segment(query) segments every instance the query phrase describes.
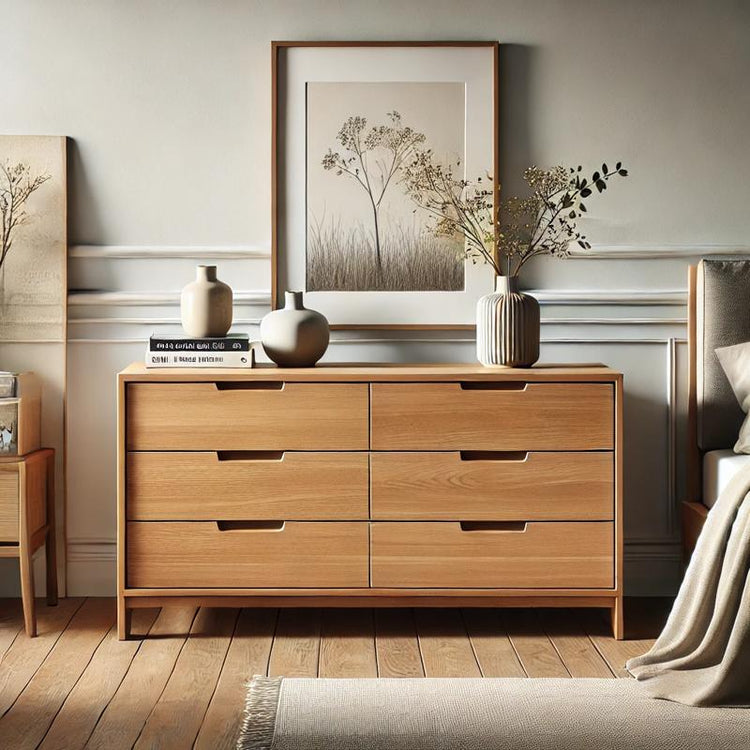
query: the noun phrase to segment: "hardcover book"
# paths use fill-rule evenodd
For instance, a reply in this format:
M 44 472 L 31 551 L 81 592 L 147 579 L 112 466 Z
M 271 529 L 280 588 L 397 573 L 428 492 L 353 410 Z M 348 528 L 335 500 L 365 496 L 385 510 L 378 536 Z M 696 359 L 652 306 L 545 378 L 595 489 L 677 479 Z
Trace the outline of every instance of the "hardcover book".
M 147 368 L 252 368 L 255 363 L 254 352 L 252 348 L 248 351 L 155 351 L 147 348 L 145 363 Z
M 248 352 L 252 349 L 248 334 L 240 333 L 231 333 L 224 337 L 191 338 L 183 335 L 153 334 L 149 340 L 149 351 L 156 352 Z

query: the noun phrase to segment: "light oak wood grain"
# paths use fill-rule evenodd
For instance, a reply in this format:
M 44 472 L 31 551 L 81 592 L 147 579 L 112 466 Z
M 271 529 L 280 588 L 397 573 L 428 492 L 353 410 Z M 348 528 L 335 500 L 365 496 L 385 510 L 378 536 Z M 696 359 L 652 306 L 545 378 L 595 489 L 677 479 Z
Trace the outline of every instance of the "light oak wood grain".
M 255 674 L 266 675 L 271 652 L 278 613 L 276 609 L 260 610 L 245 609 L 240 613 L 218 682 L 194 745 L 196 750 L 235 750 L 244 714 L 237 708 L 244 706 L 247 692 L 247 683 Z
M 461 452 L 371 453 L 371 498 L 373 519 L 386 520 L 612 520 L 614 515 L 614 460 L 611 452 L 585 452 L 545 453 L 524 451 L 519 454 L 470 454 L 462 456 Z
M 11 646 L 23 628 L 23 614 L 20 600 L 14 599 L 3 601 L 3 605 L 0 609 L 0 664 L 5 653 Z
M 614 444 L 614 394 L 612 384 L 531 382 L 521 390 L 466 390 L 458 383 L 435 383 L 371 384 L 371 445 L 373 450 L 522 451 L 611 450 Z
M 285 609 L 280 611 L 268 671 L 268 676 L 305 677 L 318 677 L 321 626 L 321 612 L 317 609 Z
M 44 661 L 16 701 L 0 720 L 0 735 L 5 746 L 21 750 L 32 750 L 38 746 L 63 703 L 88 664 L 93 654 L 115 621 L 115 602 L 110 599 L 88 599 L 74 615 L 70 627 L 66 628 Z
M 511 677 L 516 678 L 525 677 L 525 673 L 501 620 L 499 613 L 495 610 L 469 609 L 463 609 L 463 616 L 469 638 L 483 677 Z
M 160 746 L 165 735 L 170 737 L 169 750 L 190 750 L 197 736 L 224 662 L 239 612 L 233 609 L 201 609 L 195 619 L 186 644 L 179 655 L 173 671 L 166 686 L 143 728 L 134 748 L 143 750 Z
M 70 692 L 39 747 L 43 750 L 78 750 L 84 747 L 100 717 L 125 676 L 140 645 L 140 641 L 120 642 L 117 637 L 117 630 L 115 625 L 109 631 L 78 681 Z M 147 635 L 158 614 L 157 609 L 145 609 L 136 611 L 133 618 L 133 634 L 137 637 Z M 111 612 L 114 616 L 115 602 L 111 600 Z M 68 647 L 60 640 L 58 648 Z M 72 622 L 71 627 L 77 627 L 77 622 Z
M 481 677 L 481 673 L 466 630 L 460 611 L 456 609 L 446 610 L 415 610 L 416 624 L 421 655 L 426 677 Z
M 0 717 L 4 714 L 15 701 L 44 661 L 74 615 L 84 602 L 82 598 L 69 598 L 63 600 L 55 607 L 40 606 L 37 615 L 37 637 L 33 639 L 21 636 L 17 637 L 5 653 L 0 664 Z
M 523 531 L 464 531 L 459 523 L 435 522 L 376 522 L 371 525 L 372 582 L 374 586 L 401 588 L 434 588 L 441 587 L 552 588 L 556 587 L 603 588 L 614 585 L 614 530 L 611 522 L 529 522 Z
M 150 631 L 151 638 L 142 643 L 125 677 L 98 722 L 85 747 L 100 750 L 128 750 L 133 747 L 148 717 L 162 693 L 173 670 L 180 652 L 184 645 L 196 614 L 196 609 L 192 607 L 173 607 L 161 611 Z
M 128 585 L 135 587 L 219 587 L 228 585 L 242 587 L 366 587 L 368 583 L 368 524 L 358 522 L 288 522 L 279 530 L 235 530 L 221 531 L 215 522 L 128 522 Z
M 614 674 L 596 648 L 579 622 L 571 612 L 564 610 L 546 610 L 538 614 L 539 622 L 552 642 L 571 676 L 577 678 L 613 678 Z
M 129 520 L 254 520 L 258 519 L 313 520 L 367 520 L 369 512 L 368 489 L 368 456 L 364 453 L 283 452 L 278 454 L 254 453 L 227 456 L 214 452 L 134 452 L 127 455 L 127 511 Z
M 540 677 L 565 678 L 571 676 L 554 645 L 545 632 L 534 612 L 527 610 L 509 610 L 503 613 L 503 621 L 512 644 L 527 676 L 531 678 Z
M 374 678 L 378 676 L 375 643 L 373 612 L 368 609 L 347 609 L 334 612 L 330 610 L 324 611 L 322 617 L 321 640 L 318 676 L 330 678 L 344 678 L 367 677 Z
M 324 384 L 306 383 L 283 383 L 281 389 L 222 390 L 214 383 L 131 383 L 127 389 L 127 445 L 130 450 L 362 450 L 368 448 L 368 394 L 366 385 L 355 383 Z
M 383 678 L 404 678 L 423 677 L 424 673 L 416 630 L 413 611 L 409 609 L 379 609 L 374 612 L 375 622 L 375 635 L 378 677 Z

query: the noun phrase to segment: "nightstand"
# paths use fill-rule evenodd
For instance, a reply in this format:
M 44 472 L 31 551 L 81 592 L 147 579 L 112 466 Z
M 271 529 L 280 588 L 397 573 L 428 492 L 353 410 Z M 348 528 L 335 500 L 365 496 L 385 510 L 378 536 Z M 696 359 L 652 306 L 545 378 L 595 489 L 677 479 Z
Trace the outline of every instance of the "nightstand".
M 19 558 L 24 619 L 26 632 L 29 637 L 36 637 L 35 599 L 32 560 L 33 555 L 40 546 L 46 544 L 46 569 L 47 601 L 49 605 L 57 604 L 57 583 L 55 533 L 54 488 L 54 449 L 40 449 L 23 456 L 16 456 L 0 459 L 0 558 Z

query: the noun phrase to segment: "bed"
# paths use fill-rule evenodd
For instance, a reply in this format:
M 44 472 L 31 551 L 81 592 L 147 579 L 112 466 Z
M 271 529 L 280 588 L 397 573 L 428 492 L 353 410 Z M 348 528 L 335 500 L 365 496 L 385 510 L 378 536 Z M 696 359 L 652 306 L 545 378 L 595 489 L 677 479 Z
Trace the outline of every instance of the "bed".
M 743 466 L 750 464 L 750 455 L 736 455 L 732 450 L 744 417 L 743 413 L 715 353 L 716 348 L 750 341 L 750 260 L 711 260 L 702 261 L 688 270 L 689 353 L 689 403 L 688 414 L 687 499 L 683 507 L 683 542 L 686 558 L 690 555 L 710 509 L 729 480 Z

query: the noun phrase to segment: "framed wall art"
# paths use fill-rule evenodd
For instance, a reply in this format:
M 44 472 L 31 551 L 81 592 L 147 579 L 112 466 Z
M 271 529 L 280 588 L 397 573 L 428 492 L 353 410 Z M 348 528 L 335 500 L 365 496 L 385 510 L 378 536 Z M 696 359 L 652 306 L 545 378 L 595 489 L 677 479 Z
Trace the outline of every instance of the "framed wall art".
M 414 198 L 413 171 L 427 153 L 432 163 L 446 166 L 458 180 L 483 178 L 498 202 L 498 44 L 494 42 L 272 42 L 272 302 L 276 309 L 286 290 L 303 290 L 309 306 L 324 313 L 335 328 L 462 328 L 474 325 L 476 301 L 493 289 L 494 276 L 491 267 L 465 259 L 463 237 L 440 232 L 435 217 Z

